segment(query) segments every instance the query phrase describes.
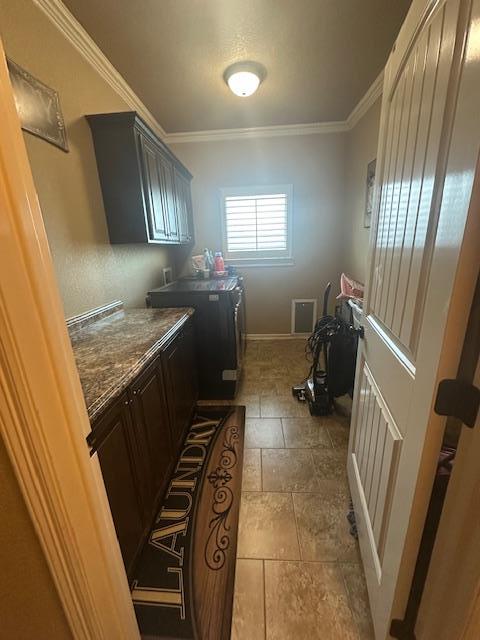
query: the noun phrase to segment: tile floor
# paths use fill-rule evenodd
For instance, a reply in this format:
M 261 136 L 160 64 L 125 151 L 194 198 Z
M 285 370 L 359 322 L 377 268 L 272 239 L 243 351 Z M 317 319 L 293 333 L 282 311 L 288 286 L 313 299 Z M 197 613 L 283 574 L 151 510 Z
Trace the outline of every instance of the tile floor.
M 357 544 L 350 535 L 346 515 L 349 497 L 345 468 L 348 439 L 348 420 L 338 416 L 311 418 L 307 407 L 291 397 L 291 386 L 304 378 L 308 369 L 304 356 L 304 342 L 300 340 L 285 341 L 256 341 L 248 342 L 243 383 L 235 403 L 246 405 L 247 413 L 243 487 L 239 531 L 232 640 L 373 640 L 373 635 L 364 580 Z

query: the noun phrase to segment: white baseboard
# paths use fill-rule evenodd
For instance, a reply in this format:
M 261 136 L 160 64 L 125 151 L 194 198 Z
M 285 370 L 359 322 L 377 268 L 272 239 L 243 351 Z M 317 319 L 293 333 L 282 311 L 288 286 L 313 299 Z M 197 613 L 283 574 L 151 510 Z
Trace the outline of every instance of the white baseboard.
M 305 334 L 246 334 L 247 340 L 253 341 L 264 340 L 289 340 L 302 339 L 304 340 L 309 337 L 310 334 Z

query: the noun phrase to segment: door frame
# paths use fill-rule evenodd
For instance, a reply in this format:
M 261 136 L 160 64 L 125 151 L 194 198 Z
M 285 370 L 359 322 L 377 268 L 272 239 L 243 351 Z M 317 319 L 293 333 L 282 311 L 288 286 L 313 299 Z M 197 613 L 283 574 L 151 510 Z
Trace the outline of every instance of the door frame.
M 480 637 L 480 549 L 478 543 L 478 536 L 480 525 L 478 510 L 480 491 L 480 476 L 478 470 L 478 455 L 480 444 L 480 413 L 473 429 L 462 427 L 451 478 L 446 495 L 429 569 L 415 630 L 418 638 L 448 640 L 466 640 Z M 477 362 L 475 378 L 472 383 L 480 389 L 480 357 Z M 442 617 L 437 615 L 438 611 L 443 611 Z M 478 330 L 478 323 L 472 330 Z M 480 300 L 476 299 L 478 309 Z
M 127 580 L 98 462 L 90 458 L 85 439 L 90 427 L 80 382 L 68 333 L 43 221 L 10 84 L 3 46 L 0 39 L 0 120 L 3 124 L 0 140 L 0 336 L 0 433 L 64 610 L 73 638 L 85 640 L 138 639 L 139 634 Z

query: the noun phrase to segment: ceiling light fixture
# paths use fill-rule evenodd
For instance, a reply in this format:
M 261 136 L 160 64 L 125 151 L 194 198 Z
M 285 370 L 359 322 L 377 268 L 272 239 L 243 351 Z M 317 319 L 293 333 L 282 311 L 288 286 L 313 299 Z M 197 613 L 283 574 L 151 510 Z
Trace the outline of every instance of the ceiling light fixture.
M 232 65 L 227 68 L 224 73 L 224 78 L 229 87 L 234 94 L 240 97 L 247 97 L 251 95 L 255 92 L 265 76 L 265 71 L 263 67 L 257 63 L 249 62 L 240 62 Z

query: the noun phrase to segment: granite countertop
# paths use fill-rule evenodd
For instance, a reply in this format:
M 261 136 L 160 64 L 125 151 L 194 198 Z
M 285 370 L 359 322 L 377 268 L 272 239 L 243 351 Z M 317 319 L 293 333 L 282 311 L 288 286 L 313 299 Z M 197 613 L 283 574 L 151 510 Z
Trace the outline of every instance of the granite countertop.
M 90 420 L 93 421 L 109 403 L 123 391 L 138 374 L 143 367 L 156 355 L 169 339 L 187 320 L 195 311 L 190 308 L 169 308 L 167 309 L 123 309 L 71 332 L 70 336 Z

